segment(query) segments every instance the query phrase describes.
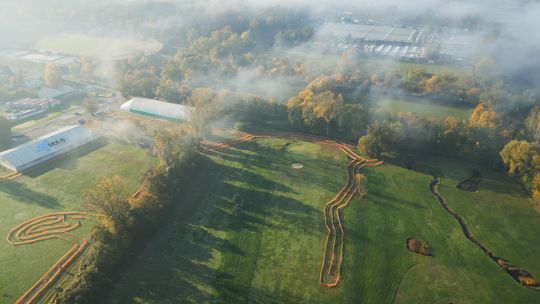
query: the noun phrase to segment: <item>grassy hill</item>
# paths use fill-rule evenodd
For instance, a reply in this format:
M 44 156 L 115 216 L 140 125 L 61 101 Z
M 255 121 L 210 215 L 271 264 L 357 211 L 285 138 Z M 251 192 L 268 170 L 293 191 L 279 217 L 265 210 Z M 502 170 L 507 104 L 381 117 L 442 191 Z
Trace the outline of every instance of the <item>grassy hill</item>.
M 94 143 L 77 150 L 73 153 L 28 171 L 14 180 L 0 181 L 0 235 L 2 236 L 0 244 L 0 303 L 13 303 L 28 289 L 72 246 L 68 243 L 58 239 L 53 239 L 21 246 L 13 246 L 6 241 L 8 231 L 26 220 L 46 213 L 62 211 L 83 211 L 82 200 L 82 195 L 100 176 L 118 175 L 124 178 L 129 186 L 130 190 L 134 190 L 137 186 L 140 174 L 148 167 L 149 161 L 148 155 L 144 150 L 116 143 Z M 91 226 L 88 221 L 82 221 L 83 226 L 72 233 L 83 236 L 89 233 Z
M 317 285 L 325 237 L 321 209 L 345 181 L 346 157 L 339 151 L 311 143 L 281 139 L 258 139 L 228 149 L 204 159 L 201 169 L 191 180 L 189 191 L 176 199 L 177 206 L 168 224 L 158 233 L 137 259 L 132 262 L 105 302 L 110 303 L 295 303 L 446 303 L 529 303 L 540 301 L 540 293 L 522 287 L 514 281 L 463 235 L 459 225 L 439 204 L 428 188 L 433 173 L 443 177 L 441 190 L 453 208 L 464 216 L 476 236 L 497 254 L 540 276 L 538 259 L 540 247 L 534 240 L 540 229 L 540 218 L 519 186 L 510 179 L 485 171 L 478 193 L 462 192 L 454 186 L 472 173 L 466 164 L 444 159 L 422 157 L 410 170 L 402 168 L 400 158 L 390 158 L 384 166 L 366 169 L 369 193 L 364 200 L 354 199 L 344 213 L 346 254 L 343 272 L 344 280 L 340 288 L 330 289 Z M 429 258 L 416 255 L 406 250 L 406 239 L 412 236 L 425 240 L 433 249 L 435 257 Z M 245 201 L 241 215 L 234 215 L 232 197 L 238 193 Z M 294 170 L 289 166 L 293 162 L 303 162 L 304 169 Z M 513 218 L 520 218 L 519 223 L 514 223 Z

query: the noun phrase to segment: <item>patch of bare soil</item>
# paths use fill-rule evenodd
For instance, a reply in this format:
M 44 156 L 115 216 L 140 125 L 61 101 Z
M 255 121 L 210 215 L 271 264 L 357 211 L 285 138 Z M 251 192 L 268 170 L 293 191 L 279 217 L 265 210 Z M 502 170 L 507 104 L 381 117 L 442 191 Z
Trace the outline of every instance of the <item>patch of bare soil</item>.
M 291 167 L 294 169 L 302 169 L 304 165 L 302 165 L 304 164 L 299 162 L 295 162 L 291 164 Z
M 433 253 L 429 245 L 414 237 L 410 237 L 412 238 L 408 238 L 406 242 L 407 248 L 410 251 L 423 256 L 433 256 Z
M 464 191 L 474 192 L 478 192 L 481 179 L 481 174 L 478 170 L 473 170 L 472 173 L 471 177 L 470 177 L 464 181 L 460 182 L 457 186 L 458 189 Z
M 540 285 L 533 277 L 531 273 L 524 269 L 519 267 L 515 267 L 511 265 L 505 260 L 501 258 L 496 257 L 492 257 L 493 259 L 498 265 L 518 282 L 524 286 L 536 288 L 540 287 Z

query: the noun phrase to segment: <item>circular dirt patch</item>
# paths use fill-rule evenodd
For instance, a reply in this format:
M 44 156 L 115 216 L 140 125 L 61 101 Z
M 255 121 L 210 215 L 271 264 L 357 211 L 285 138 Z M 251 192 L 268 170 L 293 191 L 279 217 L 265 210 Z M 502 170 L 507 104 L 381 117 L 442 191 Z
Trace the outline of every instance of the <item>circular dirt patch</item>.
M 295 162 L 291 164 L 291 167 L 294 169 L 302 169 L 304 165 L 302 165 L 304 164 L 299 162 Z

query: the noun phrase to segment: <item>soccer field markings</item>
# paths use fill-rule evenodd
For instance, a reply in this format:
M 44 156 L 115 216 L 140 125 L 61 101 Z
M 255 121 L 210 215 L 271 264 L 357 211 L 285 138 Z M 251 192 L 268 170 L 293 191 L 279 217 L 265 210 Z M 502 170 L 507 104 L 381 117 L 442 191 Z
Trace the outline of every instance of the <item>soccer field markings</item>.
M 268 132 L 252 134 L 243 132 L 239 132 L 245 135 L 238 139 L 218 144 L 204 147 L 204 151 L 209 152 L 215 152 L 221 149 L 257 138 L 283 138 L 298 139 L 332 146 L 338 149 L 348 156 L 351 160 L 347 166 L 347 182 L 338 192 L 336 196 L 324 205 L 323 211 L 323 215 L 325 226 L 327 233 L 324 248 L 324 254 L 321 266 L 319 280 L 319 285 L 327 287 L 338 287 L 342 280 L 341 270 L 344 258 L 344 253 L 345 232 L 342 219 L 342 211 L 350 202 L 357 193 L 358 187 L 355 180 L 355 174 L 362 168 L 366 166 L 377 166 L 384 163 L 376 159 L 368 159 L 360 156 L 351 149 L 352 143 L 341 142 L 327 138 L 318 136 L 286 132 Z M 365 194 L 364 190 L 361 195 Z

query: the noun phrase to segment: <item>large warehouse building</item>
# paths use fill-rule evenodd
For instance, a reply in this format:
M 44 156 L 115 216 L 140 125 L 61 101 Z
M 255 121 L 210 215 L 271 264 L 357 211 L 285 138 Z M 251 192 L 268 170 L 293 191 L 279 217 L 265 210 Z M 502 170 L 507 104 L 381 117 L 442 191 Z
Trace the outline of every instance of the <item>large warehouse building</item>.
M 193 112 L 193 108 L 187 106 L 165 102 L 157 100 L 138 97 L 134 97 L 120 106 L 122 110 L 147 116 L 176 121 L 189 121 Z
M 13 171 L 18 172 L 22 171 L 51 159 L 67 153 L 90 142 L 94 141 L 100 137 L 98 134 L 80 125 L 76 125 L 63 128 L 57 131 L 35 139 L 26 143 L 0 153 L 0 165 L 1 165 Z

